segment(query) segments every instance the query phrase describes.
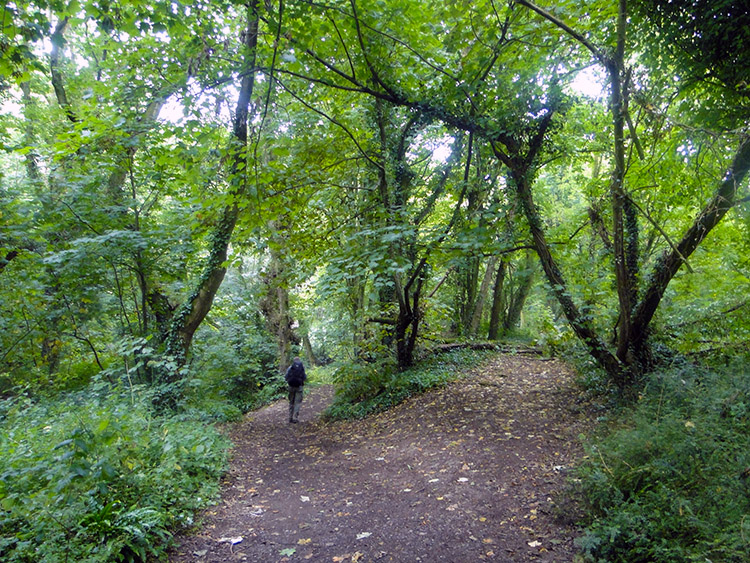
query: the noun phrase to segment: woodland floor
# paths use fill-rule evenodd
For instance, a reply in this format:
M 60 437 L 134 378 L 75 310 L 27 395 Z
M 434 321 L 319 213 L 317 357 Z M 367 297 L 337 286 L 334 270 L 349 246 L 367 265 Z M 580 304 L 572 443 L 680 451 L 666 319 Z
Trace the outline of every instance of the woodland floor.
M 360 421 L 326 422 L 318 417 L 332 399 L 333 391 L 327 386 L 307 389 L 298 424 L 287 423 L 287 404 L 283 400 L 251 414 L 227 430 L 235 445 L 230 469 L 223 483 L 221 502 L 203 515 L 203 525 L 195 535 L 178 538 L 177 547 L 169 556 L 172 563 L 320 561 L 325 562 L 470 562 L 487 560 L 505 562 L 569 562 L 574 560 L 575 519 L 558 505 L 569 466 L 582 455 L 578 435 L 591 426 L 579 401 L 571 370 L 559 361 L 519 355 L 498 355 L 451 385 L 411 399 L 389 411 Z

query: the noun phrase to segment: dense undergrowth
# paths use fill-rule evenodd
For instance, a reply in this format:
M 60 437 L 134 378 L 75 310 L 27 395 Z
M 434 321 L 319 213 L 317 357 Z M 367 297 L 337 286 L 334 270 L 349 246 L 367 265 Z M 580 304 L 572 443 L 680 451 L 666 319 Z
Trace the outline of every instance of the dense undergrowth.
M 190 382 L 187 406 L 180 414 L 162 418 L 153 414 L 147 386 L 124 387 L 121 392 L 103 384 L 52 398 L 21 395 L 0 403 L 0 560 L 8 563 L 151 561 L 164 559 L 173 531 L 192 525 L 195 512 L 215 501 L 229 445 L 211 422 L 236 419 L 241 412 L 278 398 L 284 390 L 283 379 L 268 370 L 265 360 L 257 366 L 228 366 L 225 361 L 207 363 Z M 612 422 L 589 442 L 587 456 L 579 468 L 575 485 L 585 510 L 585 533 L 577 540 L 584 560 L 591 563 L 676 562 L 740 562 L 750 560 L 750 373 L 746 363 L 715 371 L 675 361 L 671 367 L 650 375 L 635 406 L 615 410 L 611 405 L 603 410 Z M 430 356 L 411 369 L 399 371 L 388 361 L 340 364 L 310 370 L 310 384 L 336 383 L 338 395 L 325 415 L 332 419 L 360 418 L 393 407 L 411 396 L 451 382 L 466 374 L 495 352 L 460 349 Z M 595 388 L 595 376 L 585 380 Z
M 59 398 L 35 401 L 23 396 L 4 402 L 1 407 L 0 462 L 0 560 L 7 562 L 100 562 L 156 560 L 162 558 L 171 538 L 170 530 L 191 525 L 194 512 L 210 503 L 218 493 L 218 480 L 225 467 L 227 442 L 212 425 L 199 423 L 187 416 L 166 418 L 152 416 L 148 397 L 131 392 L 99 394 L 91 390 Z
M 588 446 L 587 458 L 579 469 L 579 483 L 589 515 L 586 533 L 578 540 L 586 561 L 601 563 L 668 562 L 750 562 L 750 372 L 746 364 L 720 370 L 707 370 L 685 363 L 651 375 L 637 404 L 628 412 L 618 413 L 616 426 Z
M 366 363 L 355 363 L 339 365 L 334 369 L 331 378 L 337 389 L 335 400 L 325 413 L 326 417 L 333 420 L 342 419 L 363 418 L 371 414 L 383 411 L 400 403 L 409 397 L 446 384 L 464 375 L 466 371 L 485 358 L 498 353 L 494 351 L 479 351 L 468 349 L 458 349 L 454 351 L 432 355 L 412 368 L 399 372 L 393 363 L 385 360 Z

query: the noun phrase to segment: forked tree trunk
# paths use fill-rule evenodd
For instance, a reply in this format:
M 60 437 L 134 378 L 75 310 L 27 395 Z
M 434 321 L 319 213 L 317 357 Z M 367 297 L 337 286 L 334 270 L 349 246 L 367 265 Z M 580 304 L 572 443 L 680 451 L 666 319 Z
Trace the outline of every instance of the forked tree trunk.
M 517 273 L 518 282 L 515 288 L 511 293 L 508 300 L 509 303 L 507 313 L 504 319 L 503 328 L 506 333 L 520 324 L 522 311 L 534 281 L 534 258 L 532 252 L 527 251 L 523 269 Z
M 493 299 L 490 317 L 490 321 L 488 335 L 488 340 L 498 340 L 500 336 L 500 327 L 504 325 L 504 321 L 503 317 L 505 312 L 503 291 L 507 267 L 507 263 L 505 258 L 501 259 L 497 270 L 493 292 Z
M 470 329 L 470 333 L 473 337 L 477 335 L 479 330 L 484 310 L 484 306 L 487 300 L 495 267 L 498 260 L 498 256 L 491 256 L 488 261 L 483 279 L 477 296 L 475 301 L 474 308 L 471 319 Z

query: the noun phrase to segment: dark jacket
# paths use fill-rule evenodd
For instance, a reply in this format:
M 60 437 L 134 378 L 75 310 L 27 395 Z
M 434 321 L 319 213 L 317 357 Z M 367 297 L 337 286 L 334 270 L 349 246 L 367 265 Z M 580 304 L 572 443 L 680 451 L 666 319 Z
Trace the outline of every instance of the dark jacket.
M 288 385 L 294 387 L 298 387 L 303 385 L 306 379 L 306 374 L 302 362 L 297 360 L 292 363 L 288 368 L 285 375 L 285 379 Z

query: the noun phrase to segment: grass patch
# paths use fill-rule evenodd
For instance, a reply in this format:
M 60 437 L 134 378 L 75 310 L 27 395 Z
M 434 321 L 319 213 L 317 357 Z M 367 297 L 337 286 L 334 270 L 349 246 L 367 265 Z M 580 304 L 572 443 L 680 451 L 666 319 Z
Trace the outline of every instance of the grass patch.
M 333 369 L 329 376 L 337 388 L 335 400 L 323 415 L 327 418 L 333 420 L 360 419 L 372 414 L 386 410 L 402 402 L 409 397 L 446 384 L 459 378 L 486 358 L 497 354 L 497 351 L 476 351 L 468 349 L 458 349 L 450 352 L 432 355 L 417 366 L 404 371 L 398 371 L 393 364 L 387 361 L 341 365 Z
M 747 369 L 716 372 L 684 365 L 653 374 L 635 408 L 621 418 L 619 426 L 594 445 L 589 446 L 587 459 L 579 470 L 580 485 L 591 516 L 585 533 L 578 541 L 587 562 L 742 562 L 750 560 L 750 374 Z

